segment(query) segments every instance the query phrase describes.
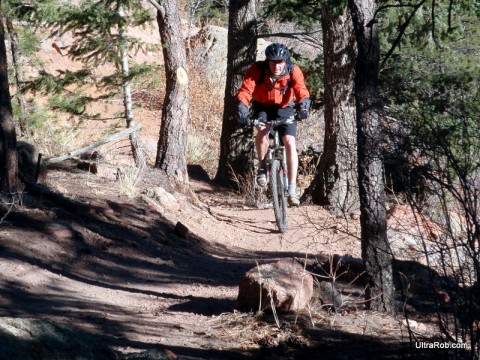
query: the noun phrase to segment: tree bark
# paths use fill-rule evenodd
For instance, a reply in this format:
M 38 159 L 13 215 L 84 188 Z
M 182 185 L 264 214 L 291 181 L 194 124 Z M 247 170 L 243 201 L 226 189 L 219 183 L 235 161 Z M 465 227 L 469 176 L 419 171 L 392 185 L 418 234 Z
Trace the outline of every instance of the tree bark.
M 157 20 L 162 41 L 166 78 L 166 93 L 162 111 L 162 120 L 156 158 L 155 167 L 162 169 L 174 181 L 182 185 L 188 185 L 187 162 L 186 156 L 187 152 L 188 121 L 190 104 L 188 70 L 184 45 L 180 30 L 181 26 L 177 0 L 166 0 L 161 2 L 157 14 Z
M 123 91 L 123 99 L 126 122 L 126 128 L 135 127 L 133 108 L 133 104 L 131 92 L 131 83 L 129 79 L 128 46 L 127 46 L 124 21 L 125 13 L 122 4 L 118 3 L 119 27 L 119 36 L 121 56 L 122 83 Z M 138 136 L 136 132 L 132 132 L 129 136 L 133 156 L 136 166 L 139 168 L 143 167 L 146 163 L 144 154 L 143 154 Z
M 16 139 L 15 126 L 13 118 L 8 78 L 8 72 L 3 19 L 3 15 L 0 10 L 0 180 L 1 191 L 5 193 L 9 198 L 16 197 L 17 187 L 17 180 L 18 164 L 16 150 Z M 0 9 L 3 1 L 0 0 Z
M 360 210 L 358 192 L 356 124 L 354 88 L 353 84 L 356 53 L 355 39 L 350 15 L 345 6 L 343 14 L 337 15 L 333 13 L 330 5 L 324 5 L 322 19 L 324 55 L 324 86 L 326 90 L 325 107 L 325 124 L 324 149 L 320 159 L 315 178 L 305 193 L 302 200 L 322 205 L 336 213 L 346 214 Z
M 24 81 L 23 76 L 23 69 L 21 60 L 20 56 L 19 45 L 19 38 L 17 33 L 10 18 L 7 16 L 5 20 L 7 29 L 9 34 L 11 46 L 12 61 L 15 72 L 15 80 L 17 92 L 15 96 L 16 96 L 19 105 L 20 111 L 20 115 L 18 121 L 20 133 L 22 135 L 26 135 L 27 131 L 26 116 L 27 118 L 27 104 L 23 90 Z
M 368 280 L 366 294 L 367 308 L 374 310 L 388 312 L 394 311 L 393 284 L 392 267 L 391 263 L 392 257 L 387 237 L 385 198 L 385 191 L 382 162 L 380 153 L 381 145 L 381 102 L 378 91 L 378 78 L 380 51 L 377 25 L 373 20 L 375 9 L 375 2 L 371 0 L 349 0 L 348 3 L 352 18 L 356 38 L 358 53 L 356 62 L 355 91 L 357 118 L 358 163 L 358 178 L 361 209 L 361 231 L 362 257 L 365 261 Z
M 251 129 L 246 130 L 240 128 L 237 122 L 238 101 L 236 95 L 240 87 L 247 69 L 256 59 L 256 37 L 257 33 L 256 24 L 256 9 L 254 0 L 239 0 L 230 2 L 229 15 L 227 69 L 227 73 L 224 103 L 224 108 L 218 168 L 215 180 L 220 183 L 227 186 L 233 186 L 232 171 L 239 177 L 244 177 L 248 169 L 247 165 L 251 159 L 252 150 L 254 146 Z

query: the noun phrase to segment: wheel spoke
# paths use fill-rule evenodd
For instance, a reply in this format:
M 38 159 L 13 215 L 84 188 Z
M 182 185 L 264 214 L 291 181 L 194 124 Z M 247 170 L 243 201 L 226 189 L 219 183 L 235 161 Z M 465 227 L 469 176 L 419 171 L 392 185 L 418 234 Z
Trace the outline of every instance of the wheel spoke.
M 277 225 L 279 229 L 282 233 L 286 231 L 288 227 L 287 214 L 287 200 L 284 187 L 284 174 L 279 160 L 275 160 L 272 162 L 271 173 L 271 178 L 270 183 L 273 201 L 274 211 Z

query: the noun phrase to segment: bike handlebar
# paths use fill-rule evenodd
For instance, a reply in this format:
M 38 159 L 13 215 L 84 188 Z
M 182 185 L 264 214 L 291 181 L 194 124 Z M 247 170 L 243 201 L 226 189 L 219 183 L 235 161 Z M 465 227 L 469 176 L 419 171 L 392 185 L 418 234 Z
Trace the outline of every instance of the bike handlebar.
M 264 120 L 261 118 L 256 119 L 252 119 L 252 125 L 257 128 L 263 125 L 279 126 L 285 124 L 290 124 L 294 122 L 300 120 L 296 117 L 294 116 L 290 116 L 292 117 L 268 120 Z

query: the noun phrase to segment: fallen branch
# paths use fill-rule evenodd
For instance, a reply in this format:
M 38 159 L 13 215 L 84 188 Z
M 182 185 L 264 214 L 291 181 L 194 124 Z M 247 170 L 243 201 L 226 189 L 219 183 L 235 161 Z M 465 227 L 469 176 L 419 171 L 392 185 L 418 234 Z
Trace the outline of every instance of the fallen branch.
M 107 137 L 83 148 L 75 150 L 64 155 L 54 158 L 46 159 L 46 162 L 49 164 L 57 163 L 82 154 L 102 145 L 122 138 L 140 129 L 141 129 L 141 125 L 135 125 L 134 127 L 128 128 L 117 133 Z

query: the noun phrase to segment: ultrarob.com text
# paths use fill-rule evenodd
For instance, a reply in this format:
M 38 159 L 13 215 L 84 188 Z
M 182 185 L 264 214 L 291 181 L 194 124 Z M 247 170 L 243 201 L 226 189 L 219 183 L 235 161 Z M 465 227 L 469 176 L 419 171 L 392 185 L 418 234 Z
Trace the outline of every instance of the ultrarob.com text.
M 416 342 L 415 344 L 415 348 L 420 349 L 430 349 L 428 348 L 435 349 L 466 349 L 467 347 L 467 343 L 460 343 L 438 342 Z

